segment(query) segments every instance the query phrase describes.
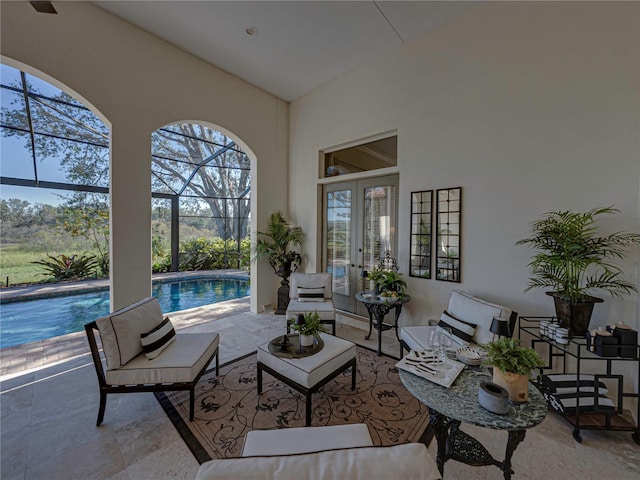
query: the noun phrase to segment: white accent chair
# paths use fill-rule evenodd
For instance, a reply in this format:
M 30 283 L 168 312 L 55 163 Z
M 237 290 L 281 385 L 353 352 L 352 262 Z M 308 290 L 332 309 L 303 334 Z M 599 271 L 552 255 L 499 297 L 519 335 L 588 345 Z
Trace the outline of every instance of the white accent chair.
M 287 326 L 287 332 L 289 332 L 290 320 L 296 317 L 299 313 L 306 314 L 317 310 L 322 324 L 332 324 L 332 333 L 335 337 L 336 329 L 336 316 L 335 307 L 332 298 L 332 278 L 330 273 L 297 273 L 293 272 L 290 277 L 290 288 L 289 293 L 290 301 L 286 312 Z
M 451 317 L 474 327 L 469 339 L 470 345 L 490 342 L 494 336 L 490 329 L 494 318 L 502 319 L 508 322 L 512 335 L 518 314 L 507 307 L 491 303 L 460 290 L 454 290 L 451 294 L 448 306 L 439 321 L 451 321 Z M 418 325 L 400 326 L 399 333 L 401 348 L 401 357 L 404 349 L 413 350 L 427 350 L 429 332 L 436 326 Z M 460 337 L 456 339 L 456 333 L 454 329 L 454 342 L 452 348 L 456 349 L 465 346 Z M 433 324 L 438 321 L 429 321 Z
M 175 333 L 175 339 L 155 358 L 149 359 L 143 351 L 140 335 L 155 329 L 163 322 L 164 317 L 157 299 L 149 297 L 135 303 L 85 325 L 85 329 L 98 379 L 100 394 L 100 406 L 96 425 L 100 426 L 104 418 L 107 394 L 117 393 L 169 391 L 186 390 L 190 391 L 190 421 L 194 416 L 194 394 L 195 386 L 214 356 L 216 357 L 216 375 L 219 375 L 219 358 L 218 354 L 219 338 L 218 333 Z M 106 372 L 104 370 L 95 333 L 98 332 L 106 362 Z
M 247 434 L 241 458 L 211 460 L 201 464 L 195 480 L 228 480 L 262 478 L 296 478 L 369 480 L 397 478 L 435 480 L 441 479 L 439 472 L 425 445 L 421 443 L 413 443 L 388 447 L 374 447 L 367 427 L 364 423 L 333 426 L 291 428 L 271 430 L 253 430 Z

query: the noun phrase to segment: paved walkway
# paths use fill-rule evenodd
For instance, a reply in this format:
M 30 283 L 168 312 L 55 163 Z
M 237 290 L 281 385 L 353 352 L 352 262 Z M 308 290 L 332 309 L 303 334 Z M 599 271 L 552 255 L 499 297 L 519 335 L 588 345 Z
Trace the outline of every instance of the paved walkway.
M 96 280 L 89 280 L 61 282 L 12 287 L 0 289 L 0 303 L 20 298 L 44 298 L 72 292 L 77 293 L 94 291 L 102 289 L 109 288 L 110 283 L 110 279 L 98 279 Z M 249 272 L 242 270 L 237 270 L 225 269 L 223 270 L 207 270 L 187 272 L 172 272 L 156 274 L 152 274 L 152 281 L 164 282 L 179 279 L 188 279 L 218 277 L 231 277 L 249 279 Z

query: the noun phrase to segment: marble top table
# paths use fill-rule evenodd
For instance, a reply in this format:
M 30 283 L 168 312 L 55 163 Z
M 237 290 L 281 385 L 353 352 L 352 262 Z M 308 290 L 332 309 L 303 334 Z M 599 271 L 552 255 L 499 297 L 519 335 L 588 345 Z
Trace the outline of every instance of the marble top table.
M 367 309 L 369 316 L 369 333 L 364 338 L 368 341 L 372 332 L 372 327 L 375 327 L 378 333 L 378 340 L 377 355 L 381 356 L 381 335 L 383 331 L 394 328 L 396 332 L 396 337 L 400 343 L 398 335 L 398 320 L 401 313 L 403 304 L 409 302 L 411 297 L 405 294 L 401 297 L 391 298 L 393 297 L 386 297 L 382 299 L 370 292 L 364 291 L 355 293 L 355 298 L 362 303 Z M 394 324 L 385 323 L 384 319 L 391 309 L 395 310 Z
M 496 465 L 503 471 L 505 479 L 509 480 L 513 472 L 511 468 L 511 458 L 518 444 L 524 439 L 526 430 L 541 423 L 547 413 L 547 405 L 543 396 L 533 385 L 529 384 L 529 401 L 521 404 L 511 404 L 506 415 L 494 414 L 481 407 L 478 401 L 478 391 L 481 382 L 491 382 L 491 375 L 486 368 L 472 368 L 466 367 L 452 385 L 448 389 L 404 370 L 399 370 L 401 380 L 410 393 L 430 408 L 430 421 L 433 426 L 438 446 L 436 462 L 442 476 L 444 469 L 444 463 L 451 458 L 473 466 Z M 480 442 L 459 429 L 461 422 L 488 428 L 508 431 L 508 437 L 505 458 L 502 462 L 495 460 Z

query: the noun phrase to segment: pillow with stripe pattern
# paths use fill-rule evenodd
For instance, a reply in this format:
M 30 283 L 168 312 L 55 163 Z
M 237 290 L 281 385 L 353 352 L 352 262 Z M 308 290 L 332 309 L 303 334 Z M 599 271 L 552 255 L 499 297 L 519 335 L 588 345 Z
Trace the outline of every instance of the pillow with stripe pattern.
M 316 287 L 312 288 L 306 287 L 298 287 L 298 301 L 303 302 L 318 302 L 324 300 L 324 286 L 320 287 Z
M 454 317 L 445 310 L 442 314 L 438 326 L 441 327 L 447 327 L 451 329 L 453 338 L 453 341 L 467 348 L 473 341 L 473 336 L 475 332 L 476 325 L 465 322 Z
M 175 330 L 168 316 L 158 325 L 148 332 L 140 334 L 140 340 L 142 347 L 144 353 L 149 360 L 153 359 L 159 356 L 169 345 L 175 341 Z

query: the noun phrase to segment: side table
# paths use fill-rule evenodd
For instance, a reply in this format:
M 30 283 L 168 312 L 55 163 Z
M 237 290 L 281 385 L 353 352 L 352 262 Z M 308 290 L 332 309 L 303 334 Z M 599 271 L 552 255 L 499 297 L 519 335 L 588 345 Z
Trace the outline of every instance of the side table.
M 510 479 L 512 474 L 511 459 L 516 448 L 525 438 L 526 429 L 536 426 L 545 418 L 547 407 L 544 397 L 533 385 L 529 384 L 529 402 L 517 405 L 510 405 L 507 415 L 494 414 L 484 409 L 478 402 L 478 392 L 481 381 L 491 381 L 491 376 L 487 369 L 471 369 L 467 367 L 460 374 L 450 388 L 445 388 L 426 379 L 400 369 L 399 373 L 402 382 L 412 395 L 430 408 L 430 421 L 433 426 L 438 447 L 436 461 L 441 475 L 443 475 L 445 461 L 453 459 L 472 466 L 483 466 L 494 465 L 501 469 L 506 480 Z M 479 441 L 459 429 L 462 422 L 497 430 L 507 430 L 508 435 L 504 461 L 495 460 Z
M 362 291 L 355 294 L 355 298 L 362 303 L 367 309 L 369 316 L 369 333 L 364 337 L 367 341 L 371 335 L 373 326 L 378 332 L 378 340 L 377 355 L 381 356 L 381 339 L 382 332 L 394 328 L 399 343 L 400 341 L 398 334 L 398 320 L 401 313 L 403 304 L 407 303 L 412 299 L 408 294 L 394 299 L 390 298 L 381 299 L 369 292 Z M 395 312 L 394 324 L 385 323 L 384 318 L 393 308 Z

